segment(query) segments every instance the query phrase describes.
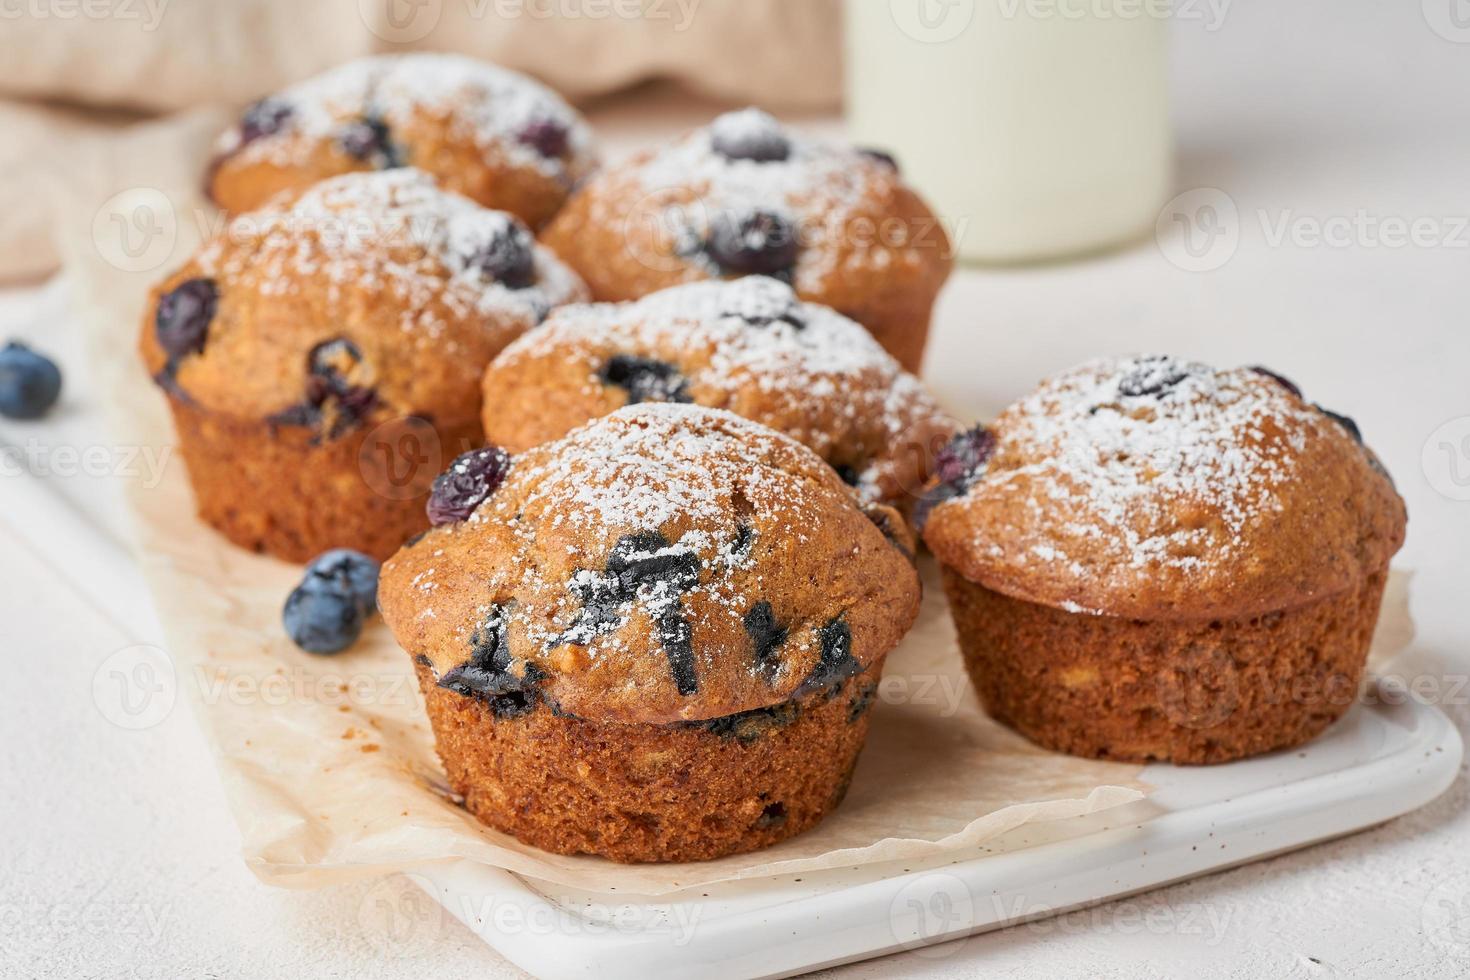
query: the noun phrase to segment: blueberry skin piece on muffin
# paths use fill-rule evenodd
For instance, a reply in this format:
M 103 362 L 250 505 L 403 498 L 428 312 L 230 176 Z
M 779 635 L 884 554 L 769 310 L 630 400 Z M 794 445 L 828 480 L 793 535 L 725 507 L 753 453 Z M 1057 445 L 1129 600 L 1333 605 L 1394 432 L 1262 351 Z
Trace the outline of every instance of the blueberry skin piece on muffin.
M 438 187 L 427 173 L 408 167 L 334 177 L 230 222 L 183 267 L 157 286 L 138 341 L 144 364 L 169 401 L 200 516 L 239 545 L 299 562 L 336 547 L 352 548 L 381 560 L 429 523 L 424 509 L 432 480 L 446 460 L 482 443 L 480 379 L 491 357 L 559 304 L 587 298 L 585 288 L 512 214 L 490 210 Z
M 1405 539 L 1406 510 L 1381 464 L 1353 430 L 1310 402 L 1284 376 L 1258 368 L 1218 370 L 1182 359 L 1155 355 L 1096 360 L 1052 378 L 989 424 L 957 439 L 930 487 L 922 533 L 940 563 L 967 669 L 989 712 L 1044 746 L 1085 756 L 1137 761 L 1222 762 L 1303 744 L 1341 716 L 1355 701 L 1392 556 Z
M 528 77 L 475 59 L 438 52 L 365 57 L 342 65 L 258 101 L 247 108 L 237 123 L 218 138 L 206 182 L 208 196 L 228 212 L 256 210 L 281 192 L 298 192 L 321 180 L 355 171 L 415 166 L 432 173 L 441 186 L 490 207 L 513 213 L 533 228 L 540 228 L 562 205 L 571 191 L 596 168 L 597 154 L 588 124 L 560 96 Z
M 488 367 L 483 383 L 485 428 L 489 440 L 515 453 L 561 437 L 579 425 L 628 404 L 644 402 L 689 402 L 728 410 L 791 436 L 821 456 L 867 501 L 889 505 L 907 516 L 919 499 L 935 458 L 958 427 L 932 396 L 857 324 L 832 310 L 800 300 L 790 286 L 767 277 L 687 283 L 626 304 L 569 305 L 554 312 L 542 326 L 508 346 Z
M 555 440 L 512 457 L 505 479 L 464 519 L 438 527 L 385 563 L 380 598 L 385 620 L 416 665 L 441 757 L 455 789 L 479 819 L 530 844 L 561 853 L 591 853 L 622 861 L 701 860 L 763 847 L 812 827 L 840 801 L 866 734 L 867 712 L 885 657 L 917 617 L 920 583 L 908 557 L 877 527 L 856 496 L 819 457 L 787 437 L 727 412 L 682 403 L 630 405 Z
M 774 276 L 792 285 L 803 300 L 833 307 L 861 324 L 910 372 L 920 368 L 933 304 L 954 263 L 949 238 L 936 216 L 904 181 L 891 159 L 867 150 L 810 139 L 757 110 L 749 109 L 725 115 L 665 146 L 599 172 L 587 181 L 542 233 L 543 240 L 584 277 L 598 301 L 629 301 L 685 282 L 752 275 Z

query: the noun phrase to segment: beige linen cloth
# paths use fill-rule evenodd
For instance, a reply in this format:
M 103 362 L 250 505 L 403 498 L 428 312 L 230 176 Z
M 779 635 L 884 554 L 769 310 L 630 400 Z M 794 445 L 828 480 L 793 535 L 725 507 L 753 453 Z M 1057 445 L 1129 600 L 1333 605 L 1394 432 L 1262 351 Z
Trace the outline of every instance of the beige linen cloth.
M 239 105 L 354 57 L 375 53 L 438 49 L 477 56 L 536 76 L 579 102 L 649 79 L 671 79 L 704 95 L 733 102 L 806 108 L 835 106 L 841 86 L 840 0 L 20 0 L 0 6 L 0 239 L 0 282 L 33 278 L 57 266 L 54 229 L 57 162 L 73 166 L 110 151 L 83 136 L 104 136 L 139 118 L 201 107 Z

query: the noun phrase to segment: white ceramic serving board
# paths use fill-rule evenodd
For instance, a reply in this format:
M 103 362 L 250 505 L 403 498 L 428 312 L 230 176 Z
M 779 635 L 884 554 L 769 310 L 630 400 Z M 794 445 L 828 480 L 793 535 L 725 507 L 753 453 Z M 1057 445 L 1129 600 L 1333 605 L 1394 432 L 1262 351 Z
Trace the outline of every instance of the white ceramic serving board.
M 1305 748 L 1212 768 L 1148 766 L 1142 777 L 1156 788 L 1147 800 L 1080 818 L 1026 825 L 991 843 L 979 855 L 716 885 L 645 901 L 574 891 L 464 861 L 421 871 L 412 879 L 506 958 L 540 978 L 593 977 L 608 980 L 695 976 L 703 978 L 777 977 L 928 945 L 1117 898 L 1367 828 L 1425 805 L 1451 785 L 1463 751 L 1458 731 L 1438 709 L 1391 695 L 1357 707 L 1329 732 Z

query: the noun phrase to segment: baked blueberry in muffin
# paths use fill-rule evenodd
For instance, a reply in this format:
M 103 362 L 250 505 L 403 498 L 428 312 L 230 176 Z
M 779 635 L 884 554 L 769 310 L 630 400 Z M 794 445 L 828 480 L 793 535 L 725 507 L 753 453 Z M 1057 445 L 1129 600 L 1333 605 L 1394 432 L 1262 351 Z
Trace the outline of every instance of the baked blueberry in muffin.
M 883 502 L 907 513 L 926 481 L 934 448 L 944 446 L 956 427 L 914 376 L 906 372 L 857 324 L 825 307 L 800 301 L 789 286 L 768 277 L 749 277 L 737 280 L 700 282 L 674 287 L 632 303 L 575 305 L 559 308 L 542 327 L 511 344 L 492 363 L 485 376 L 483 421 L 488 440 L 515 453 L 557 438 L 586 421 L 626 405 L 644 402 L 688 402 L 728 410 L 781 431 L 812 449 L 858 489 L 863 500 Z
M 903 181 L 891 157 L 802 137 L 756 109 L 727 114 L 670 145 L 604 171 L 585 184 L 543 234 L 544 240 L 583 276 L 598 301 L 631 301 L 672 285 L 704 279 L 764 274 L 792 284 L 802 299 L 832 307 L 860 323 L 908 370 L 918 371 L 927 336 L 933 303 L 953 264 L 948 237 L 928 207 Z
M 474 59 L 444 54 L 422 53 L 372 57 L 353 61 L 252 104 L 218 142 L 208 181 L 209 196 L 229 212 L 252 211 L 283 190 L 300 190 L 321 179 L 353 171 L 413 166 L 433 175 L 440 185 L 489 207 L 512 213 L 536 229 L 555 213 L 575 185 L 595 168 L 593 141 L 584 120 L 555 93 L 527 77 Z
M 1218 370 L 1168 356 L 1096 360 L 1050 379 L 988 426 L 961 435 L 939 461 L 934 483 L 919 513 L 926 541 L 939 560 L 969 674 L 990 713 L 1042 745 L 1080 755 L 1118 759 L 1215 763 L 1302 744 L 1343 714 L 1356 697 L 1391 558 L 1403 542 L 1407 515 L 1391 481 L 1350 420 L 1312 405 L 1287 379 L 1263 369 Z
M 763 847 L 811 828 L 841 800 L 865 737 L 870 702 L 885 659 L 918 614 L 919 584 L 914 567 L 860 506 L 855 494 L 816 455 L 783 435 L 729 413 L 690 404 L 631 405 L 512 459 L 501 478 L 447 482 L 435 495 L 458 499 L 467 481 L 482 500 L 464 519 L 442 524 L 386 562 L 378 598 L 385 620 L 415 663 L 449 782 L 479 819 L 532 845 L 560 853 L 589 853 L 625 862 L 702 860 Z M 480 460 L 467 473 L 487 472 Z
M 239 216 L 153 292 L 139 342 L 146 367 L 167 394 L 201 516 L 240 545 L 300 562 L 332 547 L 351 547 L 381 559 L 424 526 L 428 482 L 446 459 L 481 442 L 479 378 L 491 357 L 559 304 L 586 297 L 581 283 L 514 218 L 438 189 L 427 174 L 408 168 L 332 178 L 260 212 Z

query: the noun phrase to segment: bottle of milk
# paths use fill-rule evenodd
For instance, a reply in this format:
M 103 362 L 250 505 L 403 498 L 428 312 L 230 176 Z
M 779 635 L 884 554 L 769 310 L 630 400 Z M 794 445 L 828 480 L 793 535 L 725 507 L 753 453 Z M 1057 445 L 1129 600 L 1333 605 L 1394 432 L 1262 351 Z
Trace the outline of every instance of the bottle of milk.
M 1041 260 L 1097 250 L 1138 237 L 1153 227 L 1171 180 L 1171 149 L 1166 92 L 1167 0 L 846 0 L 847 116 L 855 141 L 894 150 L 908 178 L 940 211 L 963 259 L 993 263 Z

